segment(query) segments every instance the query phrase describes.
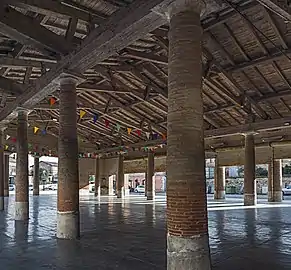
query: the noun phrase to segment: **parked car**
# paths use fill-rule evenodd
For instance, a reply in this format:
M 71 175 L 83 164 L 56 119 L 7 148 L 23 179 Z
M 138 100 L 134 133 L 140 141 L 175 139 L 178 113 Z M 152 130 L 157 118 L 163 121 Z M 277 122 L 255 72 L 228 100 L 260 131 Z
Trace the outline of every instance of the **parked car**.
M 89 186 L 89 191 L 90 193 L 94 193 L 95 191 L 95 183 L 90 183 Z
M 9 191 L 14 191 L 15 189 L 15 188 L 14 184 L 9 184 Z
M 53 184 L 49 185 L 48 189 L 51 190 L 57 190 L 58 189 L 58 185 L 56 184 Z
M 134 192 L 139 193 L 145 193 L 145 186 L 143 185 L 138 185 L 134 190 Z
M 286 186 L 288 187 L 282 188 L 282 192 L 283 196 L 287 195 L 291 195 L 291 186 Z

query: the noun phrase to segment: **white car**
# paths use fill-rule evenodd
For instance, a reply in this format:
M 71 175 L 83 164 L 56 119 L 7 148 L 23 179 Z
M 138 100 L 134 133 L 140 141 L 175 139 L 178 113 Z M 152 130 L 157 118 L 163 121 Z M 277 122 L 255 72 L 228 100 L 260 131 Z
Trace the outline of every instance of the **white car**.
M 145 193 L 145 186 L 143 185 L 138 185 L 134 190 L 134 192 L 139 193 Z
M 287 186 L 286 188 L 282 188 L 282 192 L 283 196 L 286 195 L 291 195 L 291 186 Z
M 48 189 L 51 190 L 57 190 L 58 188 L 58 184 L 52 184 L 48 186 Z

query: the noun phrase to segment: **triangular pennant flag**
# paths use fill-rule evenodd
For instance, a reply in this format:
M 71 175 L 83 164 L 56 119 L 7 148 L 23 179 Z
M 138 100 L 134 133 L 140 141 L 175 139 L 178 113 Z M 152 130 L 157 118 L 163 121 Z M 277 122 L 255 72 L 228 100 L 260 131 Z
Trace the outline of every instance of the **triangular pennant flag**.
M 133 129 L 128 127 L 127 129 L 128 135 L 130 135 L 132 130 Z
M 93 120 L 94 124 L 98 121 L 99 115 L 98 114 L 94 114 L 93 116 Z
M 150 132 L 146 132 L 146 136 L 148 140 L 150 137 Z
M 117 131 L 119 131 L 121 127 L 120 124 L 117 123 L 116 126 Z
M 6 140 L 9 140 L 10 137 L 7 133 L 6 138 Z
M 9 146 L 7 145 L 5 145 L 5 150 L 7 150 Z
M 109 120 L 105 119 L 105 125 L 108 129 L 110 123 Z
M 156 140 L 157 140 L 158 136 L 158 134 L 156 133 L 153 134 L 153 139 Z
M 139 136 L 141 136 L 141 130 L 137 129 L 139 130 L 136 130 L 136 134 Z
M 80 111 L 80 119 L 81 119 L 85 116 L 86 112 L 87 111 L 81 110 Z
M 166 135 L 164 134 L 162 134 L 162 139 L 165 140 L 166 140 Z
M 28 148 L 31 148 L 32 146 L 32 144 L 28 143 Z
M 46 135 L 46 129 L 43 129 L 41 133 L 43 134 L 41 135 Z
M 17 139 L 16 141 L 16 138 L 11 138 L 11 141 L 14 143 L 16 143 Z
M 50 105 L 51 106 L 52 106 L 56 103 L 56 99 L 53 97 L 51 97 L 49 101 Z
M 33 130 L 34 134 L 36 134 L 39 129 L 38 127 L 34 127 Z

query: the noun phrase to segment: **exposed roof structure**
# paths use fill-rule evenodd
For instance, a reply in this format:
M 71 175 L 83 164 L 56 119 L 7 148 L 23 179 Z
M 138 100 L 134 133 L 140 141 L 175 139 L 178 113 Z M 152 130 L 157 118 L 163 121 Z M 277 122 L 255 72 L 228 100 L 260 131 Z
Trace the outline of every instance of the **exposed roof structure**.
M 162 15 L 173 0 L 162 1 L 80 0 L 1 0 L 0 17 L 0 71 L 1 105 L 0 121 L 10 120 L 8 132 L 15 130 L 15 110 L 19 107 L 30 108 L 29 121 L 31 125 L 45 130 L 55 148 L 58 131 L 58 78 L 63 73 L 70 72 L 81 78 L 82 82 L 77 86 L 78 98 L 78 114 L 82 111 L 87 113 L 78 120 L 78 132 L 85 148 L 106 150 L 121 145 L 153 145 L 165 139 L 167 131 L 167 81 L 168 29 L 166 17 Z M 269 142 L 275 140 L 291 140 L 288 133 L 291 122 L 291 45 L 291 30 L 289 8 L 281 6 L 274 1 L 240 1 L 221 0 L 207 2 L 206 11 L 201 18 L 204 31 L 203 48 L 203 90 L 205 133 L 209 148 L 226 143 L 225 135 L 235 135 L 249 131 L 262 131 L 258 142 Z M 56 101 L 52 106 L 48 101 L 52 96 Z M 34 141 L 38 139 L 30 131 Z

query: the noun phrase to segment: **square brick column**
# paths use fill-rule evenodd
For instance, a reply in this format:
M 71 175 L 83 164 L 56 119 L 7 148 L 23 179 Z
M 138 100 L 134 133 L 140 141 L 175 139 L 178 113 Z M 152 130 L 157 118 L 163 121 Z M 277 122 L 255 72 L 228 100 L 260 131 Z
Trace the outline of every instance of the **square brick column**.
M 254 134 L 252 133 L 247 133 L 249 134 L 245 134 L 245 154 L 244 175 L 244 205 L 256 205 L 257 203 L 256 178 L 256 170 L 255 149 Z
M 116 185 L 116 190 L 117 198 L 122 198 L 123 196 L 121 195 L 125 193 L 123 191 L 124 189 L 124 163 L 123 165 L 124 159 L 122 155 L 119 155 L 118 160 L 118 169 Z
M 9 155 L 7 152 L 4 156 L 4 197 L 8 197 L 9 195 Z
M 17 141 L 16 145 L 17 151 L 16 170 L 15 193 L 15 220 L 27 220 L 29 217 L 29 191 L 28 170 L 28 143 L 27 139 L 28 135 L 27 132 L 28 122 L 27 124 L 28 118 L 28 111 L 23 109 L 18 109 L 17 133 Z
M 33 195 L 35 196 L 39 196 L 39 189 L 40 179 L 39 162 L 39 158 L 40 157 L 36 156 L 34 158 L 34 166 L 33 183 Z
M 202 66 L 201 62 L 202 54 L 201 44 L 203 31 L 200 22 L 200 11 L 203 6 L 203 2 L 188 0 L 175 2 L 169 13 L 169 42 L 168 83 L 167 154 L 167 270 L 211 269 L 209 243 L 205 175 L 205 160 L 203 122 L 202 79 Z
M 101 195 L 101 177 L 102 173 L 100 171 L 101 167 L 100 164 L 100 160 L 98 156 L 95 161 L 95 195 L 96 197 Z
M 225 167 L 221 166 L 219 166 L 217 157 L 216 159 L 215 165 L 214 184 L 214 199 L 225 199 Z
M 78 238 L 80 234 L 79 221 L 79 168 L 78 151 L 77 128 L 76 96 L 76 86 L 77 80 L 73 77 L 67 76 L 60 79 L 60 99 L 59 112 L 60 110 L 59 127 L 58 156 L 59 156 L 58 169 L 58 192 L 57 215 L 57 238 L 66 239 L 73 239 Z
M 256 205 L 257 200 L 256 187 L 255 165 L 255 151 L 254 138 L 254 134 L 252 133 L 247 133 L 249 134 L 245 134 L 245 153 L 244 174 L 244 205 L 248 206 L 252 205 Z
M 282 202 L 282 164 L 280 159 L 277 160 L 273 158 L 269 164 L 268 179 L 268 201 L 271 202 Z
M 4 209 L 4 195 L 5 179 L 4 162 L 4 155 L 3 138 L 3 129 L 0 127 L 0 162 L 0 211 L 3 211 Z
M 146 188 L 147 200 L 153 200 L 155 195 L 154 184 L 153 185 L 154 177 L 154 154 L 153 152 L 149 152 L 148 155 L 147 173 L 147 178 L 146 183 L 147 181 Z

